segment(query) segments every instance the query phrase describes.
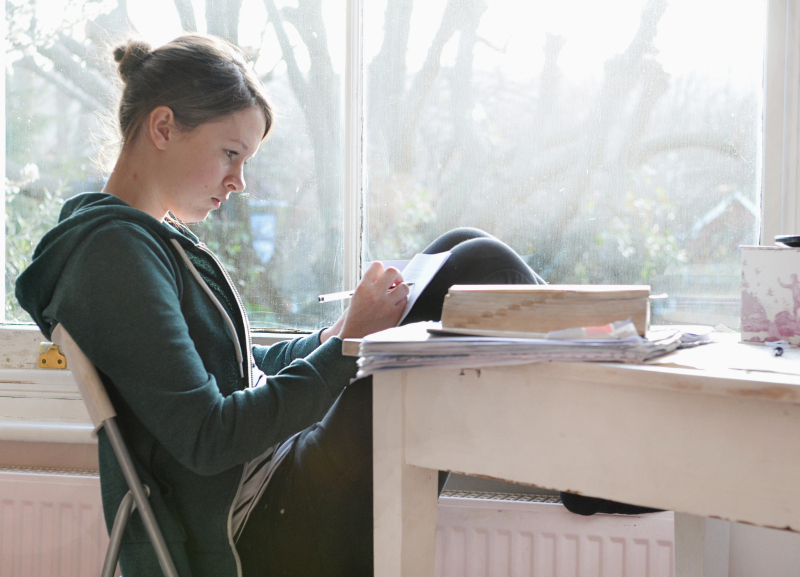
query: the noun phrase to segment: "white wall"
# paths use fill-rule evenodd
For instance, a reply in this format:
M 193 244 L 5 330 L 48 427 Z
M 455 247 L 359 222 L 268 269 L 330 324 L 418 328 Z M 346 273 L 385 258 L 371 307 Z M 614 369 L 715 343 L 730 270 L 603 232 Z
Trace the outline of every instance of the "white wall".
M 730 534 L 730 568 L 729 577 L 800 577 L 800 534 L 737 523 L 732 523 Z

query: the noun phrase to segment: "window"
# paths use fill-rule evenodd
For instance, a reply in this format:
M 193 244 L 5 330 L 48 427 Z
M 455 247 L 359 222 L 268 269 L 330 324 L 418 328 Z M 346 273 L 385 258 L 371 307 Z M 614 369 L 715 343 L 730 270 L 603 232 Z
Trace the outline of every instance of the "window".
M 133 29 L 156 46 L 191 28 L 218 34 L 248 50 L 279 111 L 274 134 L 248 168 L 248 190 L 195 228 L 232 271 L 256 327 L 306 330 L 332 322 L 341 312 L 341 304 L 317 304 L 316 295 L 351 286 L 363 260 L 409 258 L 437 235 L 454 226 L 478 226 L 505 240 L 551 283 L 651 283 L 654 292 L 669 294 L 655 306 L 653 322 L 724 324 L 738 328 L 740 283 L 738 247 L 783 231 L 795 233 L 796 177 L 782 160 L 796 138 L 797 114 L 791 106 L 797 64 L 791 56 L 795 0 L 747 1 L 630 0 L 535 3 L 510 0 L 321 0 L 223 0 L 159 2 L 100 0 L 10 0 L 6 4 L 6 322 L 27 320 L 13 300 L 13 282 L 42 233 L 52 225 L 63 200 L 78 192 L 103 188 L 104 171 L 93 163 L 102 126 L 96 113 L 111 110 L 115 76 L 102 47 Z M 763 69 L 766 23 L 770 23 L 766 75 Z
M 487 2 L 365 3 L 365 36 L 367 68 L 366 158 L 368 206 L 367 258 L 400 258 L 437 233 L 455 226 L 479 226 L 509 243 L 550 283 L 651 284 L 655 292 L 670 295 L 654 304 L 654 322 L 720 324 L 738 327 L 740 279 L 737 245 L 756 243 L 759 219 L 759 137 L 763 50 L 764 3 L 738 3 L 735 10 L 719 2 L 641 1 L 526 3 L 495 0 Z M 404 58 L 396 57 L 392 45 L 408 45 Z M 384 11 L 393 26 L 379 26 Z
M 22 1 L 7 5 L 6 96 L 7 126 L 7 191 L 6 321 L 19 321 L 28 317 L 13 301 L 13 280 L 24 267 L 38 238 L 54 223 L 63 200 L 79 192 L 102 189 L 106 171 L 93 161 L 104 150 L 102 114 L 113 117 L 116 74 L 105 47 L 123 41 L 132 29 L 155 47 L 181 34 L 182 29 L 196 29 L 225 37 L 251 53 L 257 72 L 268 85 L 278 111 L 276 130 L 247 168 L 247 194 L 238 196 L 194 229 L 229 268 L 247 304 L 254 326 L 307 329 L 331 322 L 341 313 L 341 303 L 319 305 L 315 295 L 341 289 L 343 242 L 341 227 L 344 199 L 343 135 L 344 1 L 327 1 L 308 10 L 270 0 L 263 2 L 220 1 L 198 2 L 99 2 L 92 0 L 52 0 L 37 2 Z

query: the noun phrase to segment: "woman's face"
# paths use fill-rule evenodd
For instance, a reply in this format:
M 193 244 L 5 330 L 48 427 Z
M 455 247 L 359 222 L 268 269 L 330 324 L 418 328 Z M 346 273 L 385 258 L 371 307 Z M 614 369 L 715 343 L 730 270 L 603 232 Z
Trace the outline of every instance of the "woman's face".
M 192 130 L 177 133 L 174 143 L 170 148 L 168 181 L 162 191 L 163 201 L 169 211 L 184 222 L 198 222 L 204 220 L 212 209 L 217 209 L 227 200 L 232 192 L 242 192 L 245 188 L 243 169 L 245 162 L 256 154 L 262 139 L 266 120 L 260 108 L 252 107 L 203 124 Z

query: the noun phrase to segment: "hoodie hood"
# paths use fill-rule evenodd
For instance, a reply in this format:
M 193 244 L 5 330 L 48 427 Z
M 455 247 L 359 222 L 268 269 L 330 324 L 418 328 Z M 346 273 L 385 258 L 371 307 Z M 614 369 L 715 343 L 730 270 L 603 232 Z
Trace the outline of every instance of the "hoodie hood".
M 41 314 L 48 305 L 65 266 L 76 248 L 91 231 L 112 220 L 123 220 L 144 226 L 168 242 L 173 239 L 188 245 L 198 243 L 198 239 L 186 229 L 180 232 L 170 226 L 160 222 L 146 213 L 132 207 L 114 195 L 95 192 L 80 194 L 67 200 L 63 206 L 56 226 L 44 235 L 34 252 L 31 263 L 19 276 L 16 282 L 15 292 L 18 303 L 28 312 L 47 338 L 51 338 L 52 327 Z

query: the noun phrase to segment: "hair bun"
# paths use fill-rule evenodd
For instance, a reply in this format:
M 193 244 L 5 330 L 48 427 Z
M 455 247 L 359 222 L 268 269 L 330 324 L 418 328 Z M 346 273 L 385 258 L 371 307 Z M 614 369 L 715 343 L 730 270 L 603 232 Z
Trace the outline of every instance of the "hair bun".
M 139 39 L 129 39 L 125 45 L 121 45 L 115 48 L 113 52 L 114 59 L 118 64 L 118 72 L 123 82 L 127 83 L 129 76 L 152 54 L 153 50 L 151 45 L 144 41 Z

